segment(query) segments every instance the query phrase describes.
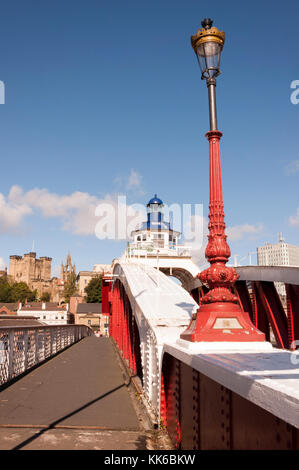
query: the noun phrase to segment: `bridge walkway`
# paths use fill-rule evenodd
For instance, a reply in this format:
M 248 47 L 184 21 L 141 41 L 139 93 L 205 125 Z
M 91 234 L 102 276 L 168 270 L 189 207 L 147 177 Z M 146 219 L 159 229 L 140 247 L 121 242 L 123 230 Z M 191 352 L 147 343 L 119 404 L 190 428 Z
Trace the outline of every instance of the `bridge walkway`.
M 129 450 L 166 448 L 159 431 L 153 429 L 144 408 L 137 398 L 136 391 L 122 366 L 115 349 L 110 339 L 91 336 L 82 340 L 35 369 L 3 390 L 0 395 L 0 450 L 16 450 L 20 449 L 43 450 L 59 449 L 64 450 L 112 450 L 116 449 Z

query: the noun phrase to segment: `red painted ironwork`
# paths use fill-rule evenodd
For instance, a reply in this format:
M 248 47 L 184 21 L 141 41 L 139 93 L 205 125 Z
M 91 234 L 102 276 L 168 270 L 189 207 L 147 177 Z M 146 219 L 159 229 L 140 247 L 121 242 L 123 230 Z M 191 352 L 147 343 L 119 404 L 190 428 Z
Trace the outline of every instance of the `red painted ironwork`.
M 245 311 L 243 305 L 242 301 L 241 300 L 240 295 L 237 289 L 234 286 L 233 291 L 236 296 L 237 296 L 239 305 L 241 309 L 244 312 Z
M 296 349 L 299 345 L 299 286 L 297 285 L 286 284 L 287 304 L 288 328 L 288 332 L 289 346 L 292 350 Z
M 268 317 L 267 310 L 262 294 L 258 288 L 258 284 L 255 280 L 251 283 L 252 287 L 252 293 L 254 309 L 254 323 L 257 328 L 265 334 L 267 341 L 270 341 L 270 325 Z
M 118 281 L 116 281 L 111 295 L 112 301 L 112 308 L 110 332 L 112 337 L 117 345 L 126 364 L 133 375 L 137 374 L 142 381 L 142 372 L 140 348 L 140 339 L 138 329 L 131 307 L 128 297 L 122 284 Z
M 209 228 L 208 243 L 205 254 L 210 264 L 209 268 L 201 272 L 198 276 L 201 281 L 209 286 L 209 291 L 201 300 L 201 305 L 195 317 L 193 317 L 187 330 L 180 337 L 189 341 L 264 341 L 266 336 L 254 327 L 247 312 L 242 312 L 236 295 L 231 290 L 238 277 L 235 268 L 225 266 L 230 256 L 230 249 L 226 240 L 224 214 L 219 143 L 222 133 L 216 130 L 206 133 L 209 141 L 209 186 L 210 190 L 209 199 Z
M 102 314 L 104 315 L 108 315 L 110 314 L 111 294 L 111 276 L 102 276 L 101 283 L 102 281 Z
M 294 450 L 299 448 L 299 430 L 276 416 L 236 393 L 166 353 L 163 358 L 162 370 L 163 374 L 163 397 L 163 413 L 167 418 L 166 425 L 168 433 L 174 446 L 181 450 Z
M 248 312 L 252 322 L 253 322 L 257 329 L 257 325 L 254 323 L 254 319 L 252 303 L 248 289 L 246 281 L 241 280 L 243 281 L 238 280 L 235 285 L 234 288 L 239 299 L 240 305 L 243 311 Z
M 164 380 L 163 371 L 161 374 L 161 379 L 160 398 L 160 414 L 161 426 L 166 427 L 167 427 L 167 418 L 166 407 L 167 409 L 165 391 Z
M 273 282 L 261 281 L 255 283 L 256 289 L 258 290 L 260 297 L 262 303 L 276 340 L 278 346 L 283 349 L 288 347 L 288 327 L 286 314 L 283 307 L 279 296 Z
M 294 315 L 289 293 L 287 288 L 286 287 L 287 297 L 287 307 L 288 327 L 288 331 L 289 347 L 292 351 L 296 349 L 295 343 L 294 324 Z
M 286 309 L 283 307 L 282 302 L 275 286 L 275 283 L 271 281 L 252 281 L 238 280 L 234 286 L 241 303 L 242 308 L 249 313 L 251 319 L 255 327 L 264 333 L 268 341 L 270 341 L 270 325 L 276 339 L 277 346 L 283 349 L 288 348 L 292 350 L 299 346 L 299 285 L 285 283 L 286 293 Z
M 252 282 L 252 303 L 253 317 L 253 321 L 256 328 L 259 328 L 258 319 L 257 308 L 256 291 L 255 287 Z

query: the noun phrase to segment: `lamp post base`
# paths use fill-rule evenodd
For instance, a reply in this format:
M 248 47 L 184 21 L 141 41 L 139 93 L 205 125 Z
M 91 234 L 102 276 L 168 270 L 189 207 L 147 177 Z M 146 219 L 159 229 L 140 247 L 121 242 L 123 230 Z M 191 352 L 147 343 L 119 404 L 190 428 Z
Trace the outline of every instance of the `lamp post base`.
M 211 302 L 213 303 L 203 304 L 193 316 L 189 325 L 185 332 L 181 334 L 180 338 L 188 341 L 195 342 L 208 341 L 212 342 L 216 341 L 235 342 L 258 342 L 265 341 L 265 335 L 254 327 L 247 312 L 242 311 L 238 304 L 229 302 Z

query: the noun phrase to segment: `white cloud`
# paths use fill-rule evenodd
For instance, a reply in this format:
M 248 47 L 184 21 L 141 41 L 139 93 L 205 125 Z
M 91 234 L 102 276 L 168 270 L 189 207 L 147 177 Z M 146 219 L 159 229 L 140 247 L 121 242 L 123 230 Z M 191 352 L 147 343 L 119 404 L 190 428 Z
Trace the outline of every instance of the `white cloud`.
M 60 218 L 63 224 L 62 228 L 78 235 L 88 235 L 94 233 L 95 217 L 94 215 L 96 206 L 101 202 L 101 200 L 87 193 L 79 192 L 75 192 L 69 195 L 59 195 L 55 193 L 51 193 L 46 189 L 35 188 L 27 192 L 23 192 L 22 188 L 18 186 L 13 186 L 10 191 L 8 198 L 9 204 L 16 208 L 16 215 L 14 219 L 16 225 L 21 225 L 25 215 L 38 211 L 41 213 L 44 218 Z M 2 231 L 6 231 L 6 226 L 1 224 Z M 27 209 L 22 211 L 23 207 Z M 16 216 L 20 214 L 19 218 Z
M 32 214 L 32 208 L 26 202 L 21 199 L 17 202 L 15 201 L 14 196 L 17 192 L 17 187 L 13 187 L 10 192 L 7 198 L 2 194 L 0 192 L 0 232 L 5 233 L 15 233 L 20 227 L 26 215 Z
M 4 270 L 6 267 L 7 266 L 6 263 L 2 257 L 0 257 L 0 270 Z
M 208 219 L 200 214 L 196 216 L 192 215 L 188 222 L 191 232 L 198 229 L 201 235 L 196 237 L 195 241 L 187 242 L 185 243 L 192 249 L 192 258 L 200 267 L 207 263 L 205 256 L 205 250 L 208 243 Z M 229 245 L 232 242 L 238 241 L 245 238 L 254 239 L 261 233 L 264 228 L 263 224 L 259 223 L 257 224 L 246 224 L 231 226 L 226 228 L 225 232 L 227 236 L 227 241 Z M 298 210 L 298 225 L 299 223 L 299 208 Z
M 299 206 L 297 209 L 297 212 L 295 216 L 291 216 L 289 217 L 289 221 L 290 225 L 295 226 L 299 226 Z
M 191 253 L 193 261 L 202 269 L 207 263 L 205 256 L 205 251 L 208 240 L 207 238 L 208 232 L 208 219 L 202 215 L 196 214 L 198 215 L 192 215 L 187 223 L 187 225 L 184 229 L 191 234 L 198 230 L 198 232 L 194 240 L 186 241 L 186 245 L 191 248 Z
M 143 178 L 141 174 L 137 171 L 133 169 L 131 169 L 129 175 L 119 175 L 114 178 L 113 182 L 116 187 L 118 192 L 124 192 L 124 191 L 128 192 L 139 193 L 140 195 L 144 195 L 145 193 L 142 187 L 142 180 Z
M 132 191 L 136 192 L 140 195 L 144 195 L 145 193 L 142 187 L 142 177 L 138 172 L 133 169 L 131 169 L 127 182 L 126 186 L 126 190 L 128 191 Z
M 286 164 L 285 171 L 287 175 L 288 175 L 296 173 L 299 171 L 299 160 L 292 160 L 287 166 Z
M 35 188 L 26 192 L 19 186 L 15 185 L 11 189 L 7 197 L 0 193 L 0 233 L 6 233 L 19 232 L 24 224 L 27 215 L 39 214 L 46 219 L 55 218 L 60 220 L 62 229 L 69 231 L 74 234 L 86 236 L 91 235 L 95 235 L 95 230 L 100 216 L 105 216 L 99 211 L 96 215 L 96 208 L 105 208 L 109 223 L 115 228 L 113 238 L 118 239 L 125 239 L 127 235 L 126 230 L 130 223 L 133 223 L 135 228 L 136 223 L 144 220 L 144 216 L 145 208 L 139 204 L 139 212 L 143 212 L 143 218 L 139 215 L 136 220 L 136 207 L 127 205 L 126 196 L 111 195 L 107 195 L 103 198 L 99 198 L 88 193 L 78 191 L 68 195 L 61 195 L 51 192 L 47 189 Z M 121 225 L 122 236 L 119 236 L 119 228 Z M 105 228 L 102 232 L 103 238 L 105 238 Z
M 141 179 L 142 179 L 141 175 L 137 172 L 134 170 L 132 168 L 128 179 L 127 188 L 129 189 L 139 187 L 141 186 Z
M 254 239 L 259 234 L 260 234 L 263 229 L 263 224 L 259 223 L 255 225 L 246 224 L 227 227 L 226 232 L 229 241 L 235 242 L 249 236 L 249 238 Z

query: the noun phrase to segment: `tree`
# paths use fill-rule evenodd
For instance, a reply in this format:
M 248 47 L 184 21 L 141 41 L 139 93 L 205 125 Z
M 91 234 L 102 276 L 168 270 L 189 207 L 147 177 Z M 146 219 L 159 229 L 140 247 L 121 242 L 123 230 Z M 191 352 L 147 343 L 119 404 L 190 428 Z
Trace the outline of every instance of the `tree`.
M 72 272 L 68 274 L 67 280 L 64 285 L 64 292 L 65 302 L 69 303 L 70 298 L 76 291 L 76 274 Z
M 24 304 L 25 300 L 32 302 L 37 300 L 37 290 L 31 291 L 27 284 L 24 282 L 15 282 L 11 283 L 6 275 L 5 276 L 0 277 L 0 302 L 7 302 L 7 303 L 20 301 Z
M 102 300 L 102 277 L 103 276 L 99 275 L 93 278 L 92 278 L 88 284 L 85 289 L 86 297 L 86 302 L 88 303 L 92 303 L 101 302 Z
M 49 302 L 50 300 L 50 293 L 48 292 L 44 292 L 41 296 L 40 300 L 43 302 Z
M 38 296 L 38 292 L 37 289 L 34 289 L 29 296 L 29 298 L 27 298 L 27 300 L 33 302 L 37 301 Z
M 14 302 L 21 301 L 23 304 L 26 300 L 30 302 L 36 301 L 37 294 L 37 290 L 31 291 L 28 286 L 25 282 L 14 282 L 10 287 L 8 298 L 6 301 L 9 302 Z
M 0 302 L 9 302 L 11 287 L 8 281 L 8 279 L 6 275 L 0 277 Z

